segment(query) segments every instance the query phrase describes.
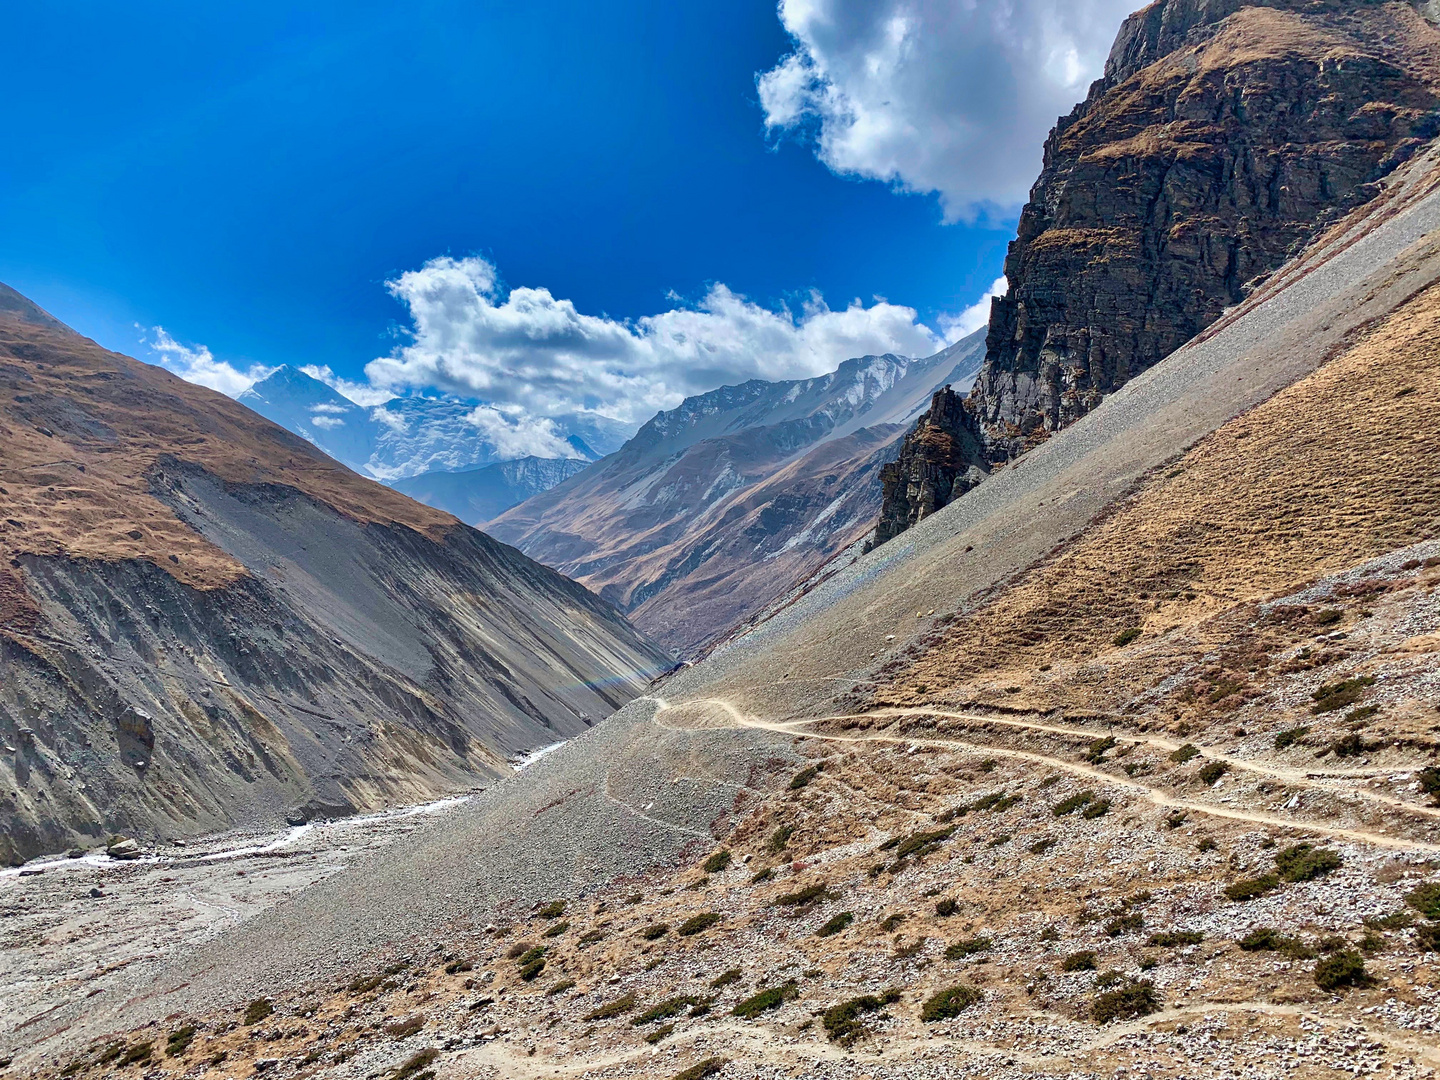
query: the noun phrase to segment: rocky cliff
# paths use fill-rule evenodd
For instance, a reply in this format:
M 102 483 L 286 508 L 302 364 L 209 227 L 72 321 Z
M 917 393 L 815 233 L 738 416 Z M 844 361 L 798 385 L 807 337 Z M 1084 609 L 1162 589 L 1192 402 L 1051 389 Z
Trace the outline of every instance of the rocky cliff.
M 1412 3 L 1313 0 L 1158 0 L 1124 22 L 1100 80 L 1048 137 L 1043 165 L 1004 265 L 1009 291 L 993 302 L 984 366 L 962 411 L 949 406 L 911 434 L 901 455 L 906 479 L 892 478 L 881 520 L 883 536 L 927 514 L 948 485 L 958 495 L 973 477 L 1022 452 L 1091 410 L 1106 395 L 1198 334 L 1326 224 L 1373 195 L 1376 183 L 1440 130 L 1440 36 Z
M 154 839 L 434 798 L 507 773 L 506 756 L 578 733 L 642 690 L 668 659 L 596 595 L 444 514 L 352 473 L 294 435 L 220 395 L 94 345 L 0 286 L 0 864 L 96 841 L 117 830 Z

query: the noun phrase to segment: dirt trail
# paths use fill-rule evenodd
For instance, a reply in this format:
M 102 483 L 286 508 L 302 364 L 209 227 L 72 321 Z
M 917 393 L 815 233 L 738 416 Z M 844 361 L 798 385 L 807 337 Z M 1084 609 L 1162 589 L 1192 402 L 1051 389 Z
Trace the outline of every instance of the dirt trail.
M 737 727 L 761 729 L 805 738 L 844 743 L 885 743 L 899 745 L 959 748 L 1042 764 L 1142 794 L 1159 807 L 1184 810 L 1235 821 L 1312 832 L 1389 849 L 1440 853 L 1440 844 L 1389 836 L 1367 830 L 1349 829 L 1177 798 L 1169 793 L 1127 777 L 1118 777 L 1098 768 L 1058 757 L 952 738 L 890 736 L 886 735 L 842 735 L 805 730 L 810 726 L 828 720 L 872 718 L 875 713 L 784 721 L 768 721 L 748 715 L 723 698 L 697 698 L 673 704 L 659 697 L 654 723 L 667 728 L 660 715 L 687 706 L 712 706 L 730 715 Z M 1307 778 L 1296 770 L 1268 770 L 1250 763 L 1250 771 L 1265 772 L 1291 783 L 1337 793 L 1337 789 Z M 1434 810 L 1368 792 L 1350 790 L 1342 794 L 1388 804 L 1431 817 L 1437 816 Z M 896 714 L 931 715 L 996 722 L 994 718 L 922 709 L 887 710 Z M 1007 725 L 1093 737 L 1093 733 L 1074 730 L 1067 732 L 1054 726 L 1007 720 Z M 1208 756 L 1238 766 L 1242 763 L 1212 751 Z M 1143 741 L 1133 736 L 1128 741 Z

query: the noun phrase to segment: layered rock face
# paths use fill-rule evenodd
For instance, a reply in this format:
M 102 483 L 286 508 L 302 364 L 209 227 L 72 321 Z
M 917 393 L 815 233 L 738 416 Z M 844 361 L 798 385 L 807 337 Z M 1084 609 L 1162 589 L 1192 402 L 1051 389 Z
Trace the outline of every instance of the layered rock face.
M 904 440 L 897 460 L 884 465 L 881 471 L 882 509 L 873 544 L 886 542 L 979 483 L 986 476 L 984 444 L 966 412 L 964 399 L 947 386 L 935 393 L 931 405 Z
M 1010 289 L 993 303 L 985 363 L 963 411 L 948 410 L 931 425 L 950 434 L 951 443 L 917 427 L 901 455 L 908 480 L 888 487 L 880 533 L 924 516 L 947 483 L 962 494 L 952 478 L 1004 462 L 1089 412 L 1104 397 L 1196 335 L 1330 221 L 1373 196 L 1377 182 L 1440 130 L 1440 36 L 1412 4 L 1286 0 L 1160 0 L 1127 19 L 1088 98 L 1059 122 L 1046 142 L 1043 170 L 1024 209 L 1004 267 Z M 979 439 L 984 451 L 951 461 L 952 446 Z

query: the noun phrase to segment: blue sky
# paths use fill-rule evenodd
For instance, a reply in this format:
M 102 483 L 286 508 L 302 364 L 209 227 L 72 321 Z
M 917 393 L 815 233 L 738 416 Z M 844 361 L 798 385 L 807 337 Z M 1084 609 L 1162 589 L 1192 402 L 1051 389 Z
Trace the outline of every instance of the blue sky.
M 339 380 L 364 383 L 366 363 L 403 351 L 381 371 L 388 393 L 438 389 L 505 400 L 513 413 L 542 411 L 555 393 L 610 412 L 629 394 L 637 412 L 713 381 L 833 367 L 845 349 L 886 342 L 920 351 L 926 335 L 898 326 L 902 308 L 936 340 L 995 280 L 1047 125 L 1096 72 L 1121 10 L 1098 0 L 1080 31 L 1065 28 L 1065 4 L 1027 0 L 1061 35 L 1038 45 L 1062 85 L 1032 110 L 1029 157 L 1007 179 L 950 178 L 1005 152 L 954 146 L 953 126 L 1005 111 L 1017 91 L 990 79 L 942 90 L 957 100 L 923 101 L 941 81 L 912 66 L 881 87 L 847 84 L 893 0 L 789 0 L 672 0 L 309 4 L 51 3 L 8 8 L 9 57 L 0 74 L 10 122 L 0 161 L 0 278 L 105 346 L 153 360 L 160 326 L 178 343 L 168 357 L 183 366 L 198 353 L 243 372 L 289 362 L 326 368 Z M 516 352 L 514 341 L 535 338 L 509 288 L 535 289 L 547 319 L 560 310 L 587 347 Z M 901 109 L 889 145 L 854 145 L 825 90 L 854 95 L 846 109 Z M 821 310 L 834 315 L 788 354 L 761 315 L 781 311 L 786 334 Z M 459 340 L 469 360 L 420 351 L 417 344 Z M 634 376 L 643 367 L 696 370 L 684 379 Z M 652 347 L 660 338 L 692 344 L 712 334 L 694 354 Z M 842 328 L 838 317 L 857 297 L 863 303 Z M 741 356 L 778 349 L 788 360 Z M 455 377 L 471 359 L 483 372 Z

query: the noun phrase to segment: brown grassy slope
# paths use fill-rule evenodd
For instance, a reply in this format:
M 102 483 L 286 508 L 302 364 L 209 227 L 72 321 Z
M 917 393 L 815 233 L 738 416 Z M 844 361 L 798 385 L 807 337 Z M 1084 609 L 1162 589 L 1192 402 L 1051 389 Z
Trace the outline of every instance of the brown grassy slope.
M 137 558 L 153 563 L 186 585 L 201 589 L 224 587 L 245 573 L 241 565 L 193 531 L 150 491 L 149 478 L 169 458 L 197 464 L 228 482 L 252 484 L 280 483 L 298 489 L 357 521 L 405 525 L 439 542 L 456 520 L 348 471 L 308 443 L 217 392 L 185 382 L 161 369 L 109 351 L 69 331 L 0 311 L 0 625 L 27 617 L 23 591 L 9 571 L 10 560 L 22 554 L 114 561 Z
M 1400 308 L 1360 344 L 1303 380 L 1214 432 L 1174 465 L 1151 476 L 1136 493 L 1069 547 L 948 629 L 941 640 L 877 700 L 905 701 L 916 684 L 961 691 L 1062 660 L 1077 664 L 1112 649 L 1116 634 L 1135 626 L 1148 637 L 1198 623 L 1223 609 L 1284 592 L 1302 583 L 1440 532 L 1440 436 L 1433 419 L 1440 411 L 1440 290 L 1431 288 Z

